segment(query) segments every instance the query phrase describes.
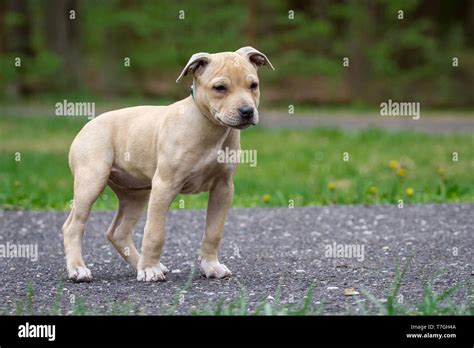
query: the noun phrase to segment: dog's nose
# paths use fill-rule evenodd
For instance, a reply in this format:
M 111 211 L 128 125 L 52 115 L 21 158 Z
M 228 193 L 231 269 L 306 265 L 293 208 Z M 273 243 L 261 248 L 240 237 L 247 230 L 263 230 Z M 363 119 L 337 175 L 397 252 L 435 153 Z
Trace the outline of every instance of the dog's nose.
M 254 115 L 254 108 L 250 106 L 243 106 L 238 109 L 239 113 L 242 118 L 247 119 L 252 118 Z

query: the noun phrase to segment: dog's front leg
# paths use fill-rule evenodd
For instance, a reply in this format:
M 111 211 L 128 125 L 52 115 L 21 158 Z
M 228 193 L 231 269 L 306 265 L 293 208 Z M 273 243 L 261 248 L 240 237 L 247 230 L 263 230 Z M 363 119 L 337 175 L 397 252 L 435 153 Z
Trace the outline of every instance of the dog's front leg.
M 159 178 L 153 178 L 152 187 L 149 200 L 147 215 L 147 221 L 145 226 L 142 244 L 142 248 L 137 267 L 137 280 L 142 281 L 161 281 L 165 280 L 164 274 L 169 270 L 160 263 L 160 259 L 165 239 L 165 222 L 167 213 L 170 206 L 178 191 L 174 186 L 164 182 Z
M 206 221 L 206 226 L 204 236 L 202 240 L 200 258 L 200 268 L 206 277 L 222 278 L 231 275 L 230 270 L 223 264 L 219 263 L 218 258 L 218 253 L 220 242 L 222 238 L 224 230 L 224 226 L 227 214 L 232 202 L 234 189 L 232 178 L 219 179 L 210 190 L 209 197 Z

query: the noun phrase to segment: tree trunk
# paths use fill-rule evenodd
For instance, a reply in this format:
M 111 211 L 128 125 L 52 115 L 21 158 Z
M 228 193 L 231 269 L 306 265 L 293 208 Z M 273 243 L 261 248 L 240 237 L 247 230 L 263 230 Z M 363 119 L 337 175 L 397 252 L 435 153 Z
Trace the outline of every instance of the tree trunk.
M 355 1 L 351 4 L 353 11 L 349 26 L 348 44 L 349 50 L 349 84 L 351 88 L 351 92 L 354 100 L 363 100 L 367 95 L 367 83 L 369 79 L 369 68 L 367 58 L 365 55 L 366 49 L 370 40 L 369 34 L 372 21 L 371 11 L 369 7 L 371 5 L 366 1 Z
M 30 90 L 25 79 L 25 63 L 27 63 L 28 59 L 32 57 L 32 50 L 30 42 L 31 30 L 29 18 L 28 3 L 25 1 L 18 1 L 10 0 L 9 5 L 11 10 L 19 19 L 19 23 L 15 25 L 11 31 L 9 39 L 7 41 L 8 48 L 13 53 L 15 58 L 17 57 L 21 59 L 21 66 L 16 68 L 19 71 L 17 79 L 7 86 L 7 94 L 15 97 L 21 95 L 29 94 Z M 10 64 L 16 64 L 13 60 Z
M 68 88 L 80 86 L 81 80 L 80 38 L 80 23 L 81 23 L 79 7 L 79 0 L 47 0 L 45 3 L 47 7 L 46 10 L 46 44 L 47 48 L 57 55 L 61 60 L 63 64 L 62 69 L 62 74 L 66 78 L 57 82 L 61 84 L 67 85 Z M 75 19 L 70 19 L 70 11 L 75 10 Z
M 247 20 L 246 29 L 247 45 L 253 46 L 253 47 L 257 46 L 257 35 L 258 27 L 257 29 L 258 17 L 258 6 L 257 1 L 253 0 L 247 0 Z
M 7 3 L 4 1 L 0 1 L 0 55 L 5 54 L 7 51 L 7 29 L 5 19 L 7 11 Z

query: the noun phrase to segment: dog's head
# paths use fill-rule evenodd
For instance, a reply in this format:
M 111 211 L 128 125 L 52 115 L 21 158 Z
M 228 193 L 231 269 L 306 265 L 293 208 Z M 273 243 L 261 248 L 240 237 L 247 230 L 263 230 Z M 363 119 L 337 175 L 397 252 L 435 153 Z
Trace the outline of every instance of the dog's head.
M 271 63 L 264 54 L 251 47 L 244 47 L 234 52 L 227 52 L 214 54 L 204 53 L 197 53 L 192 56 L 176 81 L 191 72 L 193 76 L 193 93 L 195 101 L 204 114 L 217 124 L 238 129 L 243 129 L 258 123 L 258 109 L 260 92 L 257 71 L 259 67 L 266 65 L 274 69 Z

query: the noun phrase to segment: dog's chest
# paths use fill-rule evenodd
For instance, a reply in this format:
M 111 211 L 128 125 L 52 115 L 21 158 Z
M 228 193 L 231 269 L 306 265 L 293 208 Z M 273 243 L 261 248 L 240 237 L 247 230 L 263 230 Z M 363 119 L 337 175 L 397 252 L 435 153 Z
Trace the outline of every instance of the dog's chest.
M 232 162 L 222 161 L 219 155 L 223 150 L 222 143 L 212 149 L 203 153 L 199 160 L 196 162 L 183 182 L 181 193 L 197 193 L 209 191 L 215 180 L 232 175 L 235 171 L 237 166 L 237 162 Z
M 218 149 L 216 148 L 203 154 L 200 158 L 194 165 L 191 170 L 189 174 L 185 179 L 180 193 L 197 193 L 207 191 L 209 190 L 215 177 L 218 176 L 221 169 L 217 160 L 217 153 Z

